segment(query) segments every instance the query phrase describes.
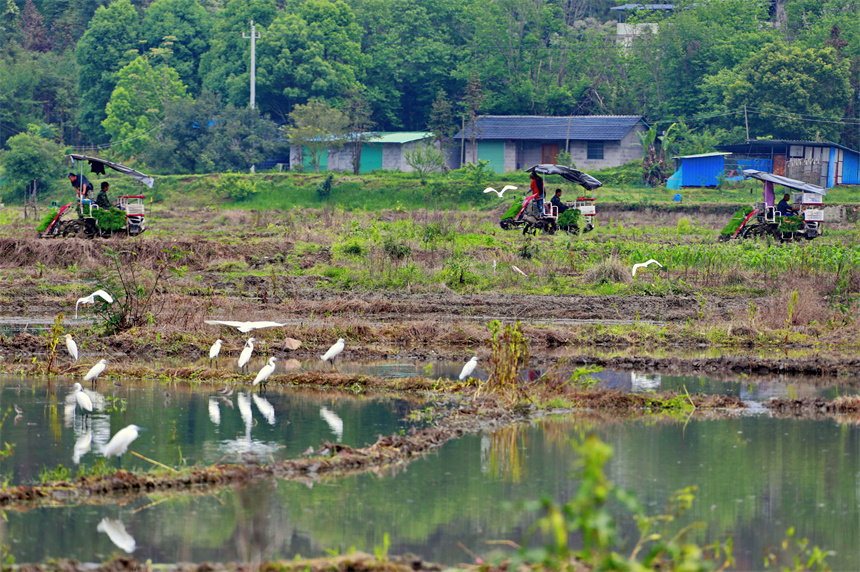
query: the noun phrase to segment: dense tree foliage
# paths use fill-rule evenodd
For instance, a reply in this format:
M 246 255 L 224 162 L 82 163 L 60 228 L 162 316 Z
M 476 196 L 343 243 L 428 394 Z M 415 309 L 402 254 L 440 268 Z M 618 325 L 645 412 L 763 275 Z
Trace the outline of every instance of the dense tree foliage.
M 7 191 L 11 197 L 25 197 L 34 182 L 43 191 L 48 189 L 48 185 L 59 176 L 63 157 L 60 147 L 49 138 L 43 137 L 40 129 L 36 126 L 31 126 L 28 131 L 11 137 L 6 144 L 8 150 L 0 156 L 0 170 L 2 174 L 4 183 L 3 187 L 4 195 Z
M 354 127 L 373 125 L 376 130 L 433 130 L 443 141 L 476 114 L 639 114 L 662 131 L 677 122 L 680 145 L 705 150 L 715 142 L 743 140 L 746 107 L 751 136 L 830 139 L 853 148 L 860 146 L 860 51 L 859 0 L 676 0 L 677 10 L 608 10 L 621 2 L 605 0 L 212 0 L 0 0 L 0 144 L 34 124 L 53 125 L 58 144 L 108 146 L 117 159 L 137 156 L 155 170 L 200 172 L 224 164 L 246 169 L 269 144 L 238 133 L 257 125 L 270 134 L 274 122 L 287 124 L 294 109 L 314 99 L 346 114 Z M 142 54 L 158 54 L 152 71 L 163 71 L 160 81 L 174 90 L 155 107 L 137 87 L 117 89 L 123 69 Z M 261 35 L 256 42 L 256 112 L 236 120 L 250 102 L 250 21 Z M 233 125 L 225 163 L 212 154 L 214 146 L 197 138 L 223 136 L 227 125 Z M 620 23 L 638 32 L 634 37 L 618 37 Z M 198 100 L 170 101 L 189 96 Z

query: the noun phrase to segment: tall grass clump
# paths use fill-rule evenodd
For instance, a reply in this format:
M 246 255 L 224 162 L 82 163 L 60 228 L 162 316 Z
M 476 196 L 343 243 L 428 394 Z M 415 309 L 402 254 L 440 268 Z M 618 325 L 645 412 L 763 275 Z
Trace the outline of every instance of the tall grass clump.
M 605 284 L 629 284 L 633 280 L 630 269 L 623 265 L 616 256 L 611 256 L 585 271 L 583 278 L 584 282 L 596 285 Z

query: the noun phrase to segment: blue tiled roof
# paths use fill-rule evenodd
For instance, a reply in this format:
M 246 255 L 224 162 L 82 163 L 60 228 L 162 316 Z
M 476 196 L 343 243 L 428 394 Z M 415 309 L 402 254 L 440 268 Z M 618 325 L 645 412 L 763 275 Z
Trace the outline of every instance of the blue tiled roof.
M 477 140 L 590 140 L 615 141 L 620 140 L 638 123 L 642 120 L 642 116 L 501 116 L 479 116 L 477 123 Z M 465 133 L 467 138 L 471 138 L 471 130 L 467 126 Z M 454 137 L 458 139 L 463 138 L 463 130 Z

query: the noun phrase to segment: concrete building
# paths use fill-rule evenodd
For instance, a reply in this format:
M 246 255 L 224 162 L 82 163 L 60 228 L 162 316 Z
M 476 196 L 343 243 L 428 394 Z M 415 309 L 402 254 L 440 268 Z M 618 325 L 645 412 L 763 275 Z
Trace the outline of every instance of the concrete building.
M 362 145 L 361 160 L 359 171 L 363 173 L 382 169 L 409 172 L 413 170 L 406 161 L 406 153 L 413 150 L 420 145 L 429 143 L 435 145 L 433 133 L 428 132 L 381 132 L 372 134 Z M 351 172 L 353 168 L 353 153 L 352 146 L 348 144 L 340 149 L 330 149 L 324 152 L 321 160 L 320 171 L 330 171 Z M 303 152 L 301 146 L 290 146 L 290 164 L 294 166 L 302 164 L 305 171 L 312 171 L 309 155 Z
M 475 163 L 479 160 L 489 161 L 489 166 L 496 173 L 518 171 L 540 163 L 556 163 L 559 152 L 568 151 L 577 169 L 588 171 L 618 166 L 643 157 L 643 150 L 637 133 L 648 130 L 641 116 L 493 116 L 479 116 L 475 125 L 459 132 L 454 138 L 458 152 L 449 163 L 449 167 L 457 168 L 466 163 Z

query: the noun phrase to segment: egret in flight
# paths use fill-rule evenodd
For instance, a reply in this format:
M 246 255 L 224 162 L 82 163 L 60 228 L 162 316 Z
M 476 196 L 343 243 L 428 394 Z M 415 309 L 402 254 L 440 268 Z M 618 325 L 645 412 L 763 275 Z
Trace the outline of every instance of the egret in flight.
M 649 259 L 649 260 L 643 263 L 634 264 L 632 268 L 632 276 L 635 277 L 637 271 L 641 268 L 647 267 L 652 264 L 657 264 L 657 266 L 661 268 L 664 266 L 657 261 L 653 259 Z
M 337 356 L 343 352 L 345 344 L 345 339 L 338 339 L 336 343 L 331 346 L 327 352 L 320 357 L 322 361 L 330 361 L 333 369 L 334 369 L 334 362 Z
M 223 325 L 237 328 L 242 333 L 248 333 L 252 330 L 273 327 L 281 327 L 287 324 L 270 321 L 244 322 L 238 321 L 209 320 L 205 320 L 205 324 L 216 325 Z
M 506 185 L 499 191 L 491 187 L 484 188 L 484 194 L 492 192 L 497 194 L 500 199 L 503 198 L 504 193 L 509 190 L 516 190 L 518 187 L 511 185 Z
M 76 314 L 75 318 L 78 319 L 78 306 L 81 304 L 95 304 L 95 297 L 100 297 L 105 300 L 108 304 L 112 304 L 114 301 L 113 297 L 107 292 L 105 290 L 99 289 L 88 296 L 84 297 L 78 299 L 76 303 Z

